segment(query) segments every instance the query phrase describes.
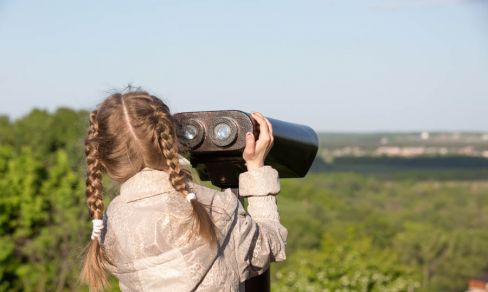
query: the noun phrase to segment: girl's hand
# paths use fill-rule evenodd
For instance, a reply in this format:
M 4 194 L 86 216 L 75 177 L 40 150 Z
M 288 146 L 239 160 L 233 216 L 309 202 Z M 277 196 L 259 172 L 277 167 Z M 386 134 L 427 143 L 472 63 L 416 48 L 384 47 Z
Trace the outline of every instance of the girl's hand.
M 273 131 L 271 123 L 260 113 L 255 112 L 251 114 L 253 119 L 257 121 L 260 127 L 260 132 L 258 140 L 256 142 L 254 136 L 251 132 L 246 133 L 246 144 L 245 148 L 243 152 L 243 159 L 245 160 L 248 171 L 254 169 L 264 166 L 264 161 L 266 157 L 273 145 L 274 140 L 273 135 Z

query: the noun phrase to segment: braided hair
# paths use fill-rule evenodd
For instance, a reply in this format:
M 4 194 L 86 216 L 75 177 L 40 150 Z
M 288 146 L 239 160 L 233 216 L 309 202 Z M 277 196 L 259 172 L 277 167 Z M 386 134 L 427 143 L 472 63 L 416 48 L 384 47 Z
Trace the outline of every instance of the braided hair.
M 86 197 L 89 213 L 92 219 L 102 219 L 104 208 L 102 192 L 102 167 L 99 158 L 98 148 L 99 144 L 98 140 L 99 136 L 97 116 L 97 111 L 93 111 L 90 115 L 90 120 L 88 132 L 85 142 L 85 152 L 87 164 L 86 191 Z M 103 289 L 107 283 L 107 278 L 106 265 L 110 262 L 103 248 L 97 238 L 91 240 L 86 250 L 84 264 L 80 276 L 81 281 L 89 284 L 92 291 L 98 291 Z

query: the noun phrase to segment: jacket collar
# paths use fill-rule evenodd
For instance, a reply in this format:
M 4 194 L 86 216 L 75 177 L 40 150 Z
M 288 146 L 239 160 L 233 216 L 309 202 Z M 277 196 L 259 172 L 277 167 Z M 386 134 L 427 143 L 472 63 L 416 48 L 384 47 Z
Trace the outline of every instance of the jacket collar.
M 165 193 L 173 192 L 176 191 L 169 181 L 169 173 L 162 171 L 149 168 L 146 167 L 142 170 L 121 184 L 120 189 L 120 195 L 119 195 L 124 202 L 131 202 Z

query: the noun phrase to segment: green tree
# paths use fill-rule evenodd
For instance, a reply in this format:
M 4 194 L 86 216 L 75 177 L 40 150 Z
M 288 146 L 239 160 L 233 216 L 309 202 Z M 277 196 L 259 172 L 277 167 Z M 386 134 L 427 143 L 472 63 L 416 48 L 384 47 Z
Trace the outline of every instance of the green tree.
M 46 177 L 39 190 L 44 199 L 43 212 L 46 216 L 42 226 L 38 228 L 38 233 L 22 247 L 22 253 L 28 257 L 29 263 L 17 271 L 23 282 L 23 289 L 28 291 L 30 287 L 35 287 L 39 291 L 61 291 L 66 288 L 72 291 L 76 286 L 76 274 L 72 272 L 78 270 L 81 252 L 80 244 L 88 240 L 88 234 L 89 230 L 87 213 L 84 207 L 83 181 L 80 176 L 73 172 L 70 167 L 67 155 L 64 151 L 57 151 L 54 165 L 48 168 Z
M 24 148 L 19 155 L 15 155 L 15 151 L 9 147 L 0 147 L 0 170 L 3 174 L 0 179 L 0 221 L 1 229 L 0 240 L 1 246 L 0 260 L 1 264 L 0 275 L 2 290 L 35 291 L 61 291 L 65 289 L 73 290 L 77 285 L 76 277 L 82 251 L 82 244 L 88 240 L 89 222 L 84 202 L 83 185 L 82 178 L 71 169 L 67 154 L 61 150 L 56 152 L 54 164 L 46 169 L 41 166 L 39 159 L 28 148 Z
M 43 210 L 45 199 L 39 191 L 44 175 L 41 165 L 29 149 L 25 148 L 18 154 L 10 147 L 0 146 L 0 171 L 2 174 L 0 177 L 0 279 L 2 279 L 0 286 L 1 290 L 21 290 L 22 284 L 21 269 L 30 262 L 28 256 L 23 251 L 23 247 L 39 234 L 39 227 L 44 224 L 48 216 Z

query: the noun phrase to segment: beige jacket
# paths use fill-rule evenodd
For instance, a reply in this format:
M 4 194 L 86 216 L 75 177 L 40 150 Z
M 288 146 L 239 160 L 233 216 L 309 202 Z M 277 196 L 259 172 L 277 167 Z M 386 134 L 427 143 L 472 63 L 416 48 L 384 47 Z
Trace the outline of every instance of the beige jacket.
M 239 291 L 239 284 L 251 277 L 263 273 L 272 261 L 282 261 L 286 259 L 285 250 L 287 230 L 280 224 L 275 195 L 280 191 L 278 172 L 269 165 L 240 174 L 239 195 L 249 198 L 247 212 L 229 188 L 221 192 L 193 183 L 189 183 L 199 201 L 210 206 L 210 215 L 218 230 L 218 245 L 213 248 L 202 239 L 188 240 L 188 219 L 192 209 L 191 204 L 173 189 L 168 179 L 168 173 L 147 168 L 138 173 L 121 185 L 120 194 L 108 206 L 105 218 L 105 232 L 102 236 L 102 242 L 113 263 L 110 270 L 118 279 L 121 291 Z

